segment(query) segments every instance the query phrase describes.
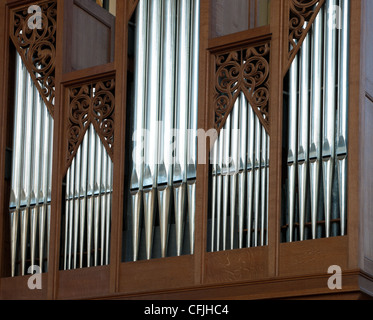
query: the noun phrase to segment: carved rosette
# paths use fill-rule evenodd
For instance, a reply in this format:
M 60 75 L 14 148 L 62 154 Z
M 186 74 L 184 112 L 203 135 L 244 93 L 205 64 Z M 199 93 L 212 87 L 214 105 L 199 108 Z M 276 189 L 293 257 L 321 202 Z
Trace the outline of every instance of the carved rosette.
M 111 158 L 113 158 L 114 142 L 114 122 L 115 100 L 115 79 L 106 79 L 108 80 L 99 81 L 69 88 L 68 89 L 69 113 L 68 136 L 68 153 L 67 162 L 70 163 L 74 157 L 90 125 L 93 125 L 108 153 Z
M 288 66 L 290 65 L 292 60 L 299 50 L 301 46 L 303 41 L 310 29 L 314 20 L 325 2 L 325 0 L 289 0 L 289 35 L 288 39 L 289 41 L 288 62 Z
M 269 81 L 270 69 L 269 65 L 270 53 L 270 42 L 263 43 L 233 51 L 221 53 L 215 55 L 215 78 L 214 82 L 215 128 L 219 131 L 222 129 L 229 115 L 233 108 L 235 102 L 242 91 L 269 134 Z
M 34 12 L 28 13 L 29 6 L 25 6 L 21 8 L 11 10 L 11 18 L 12 25 L 10 29 L 10 36 L 16 48 L 23 60 L 51 115 L 53 116 L 55 93 L 55 61 L 56 51 L 55 47 L 56 41 L 56 28 L 57 6 L 57 1 L 37 2 L 41 10 L 41 26 L 30 28 L 34 19 Z

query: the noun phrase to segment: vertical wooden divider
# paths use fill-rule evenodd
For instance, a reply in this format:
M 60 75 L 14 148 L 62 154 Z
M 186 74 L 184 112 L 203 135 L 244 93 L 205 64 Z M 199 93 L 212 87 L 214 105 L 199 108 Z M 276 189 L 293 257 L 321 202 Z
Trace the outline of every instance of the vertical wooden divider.
M 368 172 L 361 172 L 361 166 L 363 162 L 363 145 L 367 140 L 362 135 L 363 129 L 357 129 L 362 126 L 364 117 L 363 113 L 365 102 L 365 85 L 364 73 L 365 69 L 363 64 L 365 53 L 362 38 L 364 34 L 362 24 L 364 13 L 362 1 L 357 1 L 351 0 L 350 30 L 350 51 L 349 112 L 348 116 L 349 120 L 348 164 L 347 209 L 348 228 L 347 233 L 349 241 L 348 255 L 348 260 L 349 268 L 356 269 L 360 267 L 364 270 L 364 265 L 359 265 L 359 259 L 363 254 L 360 255 L 359 248 L 363 248 L 363 244 L 360 241 L 359 237 L 363 235 L 363 228 L 360 229 L 360 221 L 364 222 L 364 207 L 361 188 L 365 186 L 360 185 L 362 180 L 361 175 L 368 174 Z
M 8 113 L 7 107 L 8 85 L 7 78 L 8 80 L 8 66 L 7 61 L 9 61 L 9 53 L 8 28 L 9 24 L 8 19 L 8 12 L 6 2 L 2 0 L 0 3 L 0 27 L 2 31 L 0 34 L 0 105 L 0 146 L 1 150 L 0 155 L 0 175 L 1 179 L 0 188 L 0 208 L 1 212 L 0 217 L 0 294 L 1 292 L 1 279 L 5 274 L 6 266 L 5 251 L 6 231 L 6 221 L 5 217 L 7 204 L 6 195 L 5 170 L 6 153 L 2 151 L 5 150 L 7 145 L 7 131 L 8 127 L 7 123 Z
M 52 177 L 52 200 L 51 209 L 50 232 L 50 242 L 49 259 L 47 291 L 47 298 L 52 300 L 57 298 L 60 248 L 61 211 L 62 197 L 62 189 L 63 175 L 65 160 L 64 158 L 66 146 L 64 124 L 64 120 L 65 110 L 62 81 L 63 70 L 64 38 L 64 6 L 65 0 L 57 0 L 57 8 L 58 12 L 57 17 L 56 59 L 55 66 L 55 87 L 56 91 L 55 100 L 54 125 L 53 146 L 53 157 L 52 172 L 54 173 Z
M 206 158 L 206 164 L 198 164 L 197 171 L 196 205 L 197 211 L 196 211 L 195 258 L 194 262 L 195 264 L 195 285 L 201 285 L 203 282 L 204 262 L 207 244 L 207 228 L 208 206 L 208 167 L 209 148 L 207 147 Z M 209 79 L 208 75 L 209 71 L 209 55 L 207 50 L 209 33 L 210 0 L 201 0 L 200 29 L 200 57 L 199 80 L 199 85 L 198 128 L 208 130 L 210 129 L 209 114 L 208 97 Z M 200 141 L 197 147 L 200 148 Z
M 285 25 L 284 21 L 282 20 L 283 16 L 284 0 L 272 1 L 271 6 L 271 20 L 270 28 L 272 36 L 271 46 L 270 77 L 270 129 L 270 164 L 269 199 L 268 222 L 268 241 L 269 255 L 268 259 L 269 277 L 273 277 L 278 275 L 278 263 L 277 259 L 278 255 L 280 238 L 281 206 L 282 155 L 282 130 L 283 108 L 283 81 L 282 62 L 284 49 L 282 45 Z
M 129 7 L 129 1 L 117 1 L 117 10 L 115 42 L 115 60 L 116 80 L 115 103 L 115 137 L 113 183 L 112 221 L 111 236 L 110 275 L 110 293 L 113 294 L 118 291 L 119 269 L 121 262 L 123 212 L 124 204 L 125 159 L 126 155 L 125 143 L 126 135 L 126 118 L 127 76 L 127 64 L 128 30 L 127 11 Z

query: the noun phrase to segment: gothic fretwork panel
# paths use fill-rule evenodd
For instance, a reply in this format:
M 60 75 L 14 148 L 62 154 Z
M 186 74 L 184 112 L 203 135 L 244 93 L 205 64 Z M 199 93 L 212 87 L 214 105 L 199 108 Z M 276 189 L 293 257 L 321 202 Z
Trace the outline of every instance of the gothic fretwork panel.
M 267 132 L 269 132 L 269 81 L 270 69 L 269 65 L 270 51 L 270 43 L 268 41 L 232 51 L 215 54 L 214 98 L 215 116 L 215 126 L 218 131 L 223 127 L 240 93 L 243 92 L 253 108 Z
M 86 132 L 91 123 L 99 136 L 110 157 L 113 157 L 114 139 L 114 121 L 115 99 L 115 80 L 111 78 L 105 80 L 87 83 L 79 86 L 68 88 L 69 109 L 68 140 L 68 163 L 70 163 L 83 139 Z
M 57 1 L 49 1 L 39 3 L 34 6 L 26 6 L 15 9 L 11 12 L 11 20 L 12 26 L 10 29 L 10 36 L 17 50 L 20 54 L 24 63 L 44 101 L 48 109 L 52 116 L 54 111 L 55 87 L 55 60 L 56 50 L 55 46 L 56 40 L 56 35 L 57 5 Z
M 289 0 L 289 38 L 288 36 L 289 43 L 287 61 L 285 70 L 288 70 L 292 61 L 299 50 L 317 15 L 321 8 L 324 4 L 326 0 Z

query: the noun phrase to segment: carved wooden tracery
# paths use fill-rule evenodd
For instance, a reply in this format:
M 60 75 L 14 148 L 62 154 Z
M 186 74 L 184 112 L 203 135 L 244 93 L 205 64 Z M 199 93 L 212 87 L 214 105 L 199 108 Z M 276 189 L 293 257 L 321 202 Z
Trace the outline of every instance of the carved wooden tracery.
M 223 128 L 226 120 L 233 108 L 235 102 L 241 92 L 243 92 L 266 130 L 269 134 L 269 79 L 270 69 L 269 65 L 270 51 L 270 41 L 228 52 L 215 54 L 215 77 L 214 81 L 215 127 L 218 131 Z
M 55 89 L 55 62 L 56 48 L 55 50 L 56 35 L 57 1 L 48 1 L 44 2 L 38 2 L 35 4 L 41 8 L 41 26 L 30 28 L 33 24 L 34 18 L 34 12 L 28 13 L 30 5 L 11 10 L 11 20 L 10 37 L 18 52 L 21 56 L 25 64 L 51 115 L 53 116 L 54 109 Z
M 285 69 L 285 74 L 290 66 L 294 58 L 302 45 L 303 41 L 307 34 L 310 30 L 315 19 L 321 8 L 324 4 L 326 0 L 289 0 L 289 31 L 288 42 L 289 42 L 287 59 Z
M 93 125 L 108 153 L 111 158 L 113 158 L 114 142 L 114 123 L 115 101 L 115 80 L 111 78 L 110 79 L 102 80 L 68 88 L 69 110 L 68 137 L 68 154 L 67 161 L 69 166 L 79 147 L 90 124 Z

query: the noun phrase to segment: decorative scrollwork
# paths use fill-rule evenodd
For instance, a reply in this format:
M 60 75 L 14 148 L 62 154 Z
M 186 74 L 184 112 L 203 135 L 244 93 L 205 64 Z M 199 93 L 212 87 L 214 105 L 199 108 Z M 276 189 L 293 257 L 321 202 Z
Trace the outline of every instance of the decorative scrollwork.
M 290 0 L 289 3 L 290 10 L 289 15 L 289 46 L 288 59 L 290 64 L 292 59 L 296 54 L 301 46 L 304 39 L 310 29 L 313 22 L 319 12 L 320 9 L 325 2 L 325 0 Z
M 55 93 L 55 61 L 56 51 L 55 47 L 56 39 L 56 33 L 57 1 L 47 1 L 37 3 L 41 10 L 41 25 L 30 29 L 30 21 L 32 21 L 34 14 L 33 12 L 29 13 L 29 6 L 26 6 L 12 10 L 12 25 L 10 36 L 16 48 L 23 60 L 51 115 L 53 116 Z
M 250 47 L 224 53 L 215 54 L 215 64 L 216 68 L 215 75 L 215 88 L 214 92 L 215 112 L 215 126 L 218 131 L 222 128 L 233 107 L 236 100 L 241 92 L 243 92 L 268 133 L 269 131 L 269 76 L 270 72 L 269 68 L 270 46 L 270 42 L 267 42 Z
M 69 114 L 68 137 L 68 157 L 67 162 L 70 163 L 76 153 L 79 146 L 83 140 L 85 134 L 90 124 L 93 125 L 108 153 L 112 158 L 114 145 L 114 122 L 115 100 L 115 79 L 109 79 L 68 88 L 69 102 Z

